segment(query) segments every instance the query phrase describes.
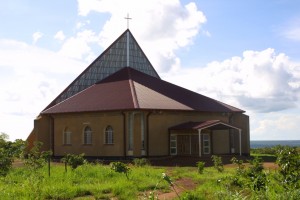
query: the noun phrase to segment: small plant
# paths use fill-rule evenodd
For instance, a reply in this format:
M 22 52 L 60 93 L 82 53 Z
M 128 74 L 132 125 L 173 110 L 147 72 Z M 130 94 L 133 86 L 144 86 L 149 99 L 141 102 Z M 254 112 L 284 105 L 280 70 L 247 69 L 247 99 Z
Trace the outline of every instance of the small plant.
M 34 142 L 34 146 L 28 152 L 24 162 L 25 162 L 25 165 L 34 170 L 38 169 L 43 167 L 49 159 L 51 157 L 52 153 L 51 151 L 42 151 L 40 150 L 43 144 L 42 142 Z
M 237 166 L 236 172 L 237 170 L 237 175 L 241 175 L 245 173 L 245 163 L 244 165 L 243 160 L 238 160 L 237 158 L 233 157 L 231 160 L 232 164 L 238 165 Z
M 204 169 L 205 165 L 205 162 L 202 162 L 200 161 L 196 163 L 197 169 L 199 174 L 203 174 Z
M 112 162 L 111 165 L 111 170 L 112 170 L 119 173 L 124 173 L 126 176 L 128 180 L 129 178 L 128 176 L 130 172 L 130 168 L 124 163 L 120 162 Z
M 222 158 L 220 156 L 212 155 L 212 157 L 211 157 L 214 164 L 214 168 L 219 172 L 223 172 L 224 170 L 223 161 L 222 163 Z
M 148 159 L 144 158 L 136 158 L 134 159 L 133 160 L 133 164 L 136 166 L 140 167 L 150 165 L 150 163 Z
M 83 154 L 75 155 L 71 154 L 67 154 L 63 159 L 62 157 L 62 162 L 66 163 L 65 164 L 65 169 L 67 172 L 67 170 L 66 166 L 69 165 L 73 170 L 77 168 L 77 167 L 82 165 L 86 163 L 86 160 L 84 158 L 84 154 L 82 153 Z
M 147 199 L 151 200 L 158 199 L 158 197 L 159 196 L 155 195 L 156 188 L 158 187 L 159 183 L 163 182 L 161 181 L 166 181 L 172 188 L 176 194 L 179 199 L 180 199 L 180 197 L 178 193 L 175 188 L 175 183 L 173 183 L 173 182 L 170 177 L 170 175 L 169 177 L 166 173 L 162 173 L 161 179 L 157 182 L 153 190 L 154 191 L 151 191 L 147 197 Z M 182 186 L 181 188 L 184 190 L 185 190 Z

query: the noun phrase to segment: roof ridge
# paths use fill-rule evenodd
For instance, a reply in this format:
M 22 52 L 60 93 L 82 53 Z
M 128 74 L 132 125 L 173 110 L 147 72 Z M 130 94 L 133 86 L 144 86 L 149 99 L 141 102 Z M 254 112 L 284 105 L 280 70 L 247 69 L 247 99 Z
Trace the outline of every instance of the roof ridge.
M 131 92 L 132 100 L 133 98 L 133 103 L 135 108 L 140 108 L 136 92 L 136 90 L 134 86 L 134 80 L 133 82 L 130 69 L 128 66 L 127 71 L 129 79 L 129 81 L 128 79 L 130 87 Z

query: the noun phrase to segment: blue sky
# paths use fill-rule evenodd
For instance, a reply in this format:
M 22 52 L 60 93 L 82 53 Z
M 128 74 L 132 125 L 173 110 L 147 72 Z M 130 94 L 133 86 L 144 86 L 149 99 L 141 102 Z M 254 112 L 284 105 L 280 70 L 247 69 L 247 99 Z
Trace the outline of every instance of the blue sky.
M 278 0 L 268 1 L 254 0 L 244 1 L 232 0 L 224 1 L 218 0 L 210 1 L 168 0 L 164 1 L 154 0 L 113 0 L 43 1 L 23 0 L 1 1 L 0 14 L 1 29 L 0 34 L 0 131 L 9 134 L 11 140 L 18 138 L 26 139 L 33 127 L 33 120 L 61 91 L 126 29 L 126 22 L 124 18 L 128 12 L 133 19 L 130 22 L 130 29 L 149 59 L 163 79 L 197 92 L 222 101 L 245 110 L 250 117 L 251 139 L 299 139 L 300 117 L 300 2 L 292 0 Z

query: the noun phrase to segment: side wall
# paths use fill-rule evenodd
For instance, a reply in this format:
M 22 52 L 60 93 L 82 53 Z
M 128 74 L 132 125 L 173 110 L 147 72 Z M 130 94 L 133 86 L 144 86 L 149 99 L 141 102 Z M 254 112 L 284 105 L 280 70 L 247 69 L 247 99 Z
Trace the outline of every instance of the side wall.
M 76 154 L 85 153 L 86 156 L 112 156 L 110 157 L 119 156 L 124 156 L 124 127 L 123 123 L 124 117 L 120 112 L 116 112 L 112 113 L 106 113 L 84 114 L 74 114 L 54 116 L 54 139 L 55 143 L 54 148 L 54 156 L 63 156 L 69 153 Z M 105 130 L 107 126 L 112 126 L 113 130 L 113 136 L 114 144 L 105 144 Z M 84 130 L 88 125 L 92 131 L 92 144 L 84 144 Z M 64 132 L 67 128 L 71 133 L 71 144 L 64 144 Z
M 249 120 L 249 116 L 244 114 L 236 114 L 234 115 L 233 116 L 231 122 L 232 125 L 242 129 L 242 134 L 241 132 L 242 138 L 241 136 L 242 150 L 242 154 L 246 155 L 250 155 L 250 131 Z
M 46 116 L 39 116 L 38 118 L 34 120 L 34 130 L 32 131 L 35 135 L 35 139 L 43 143 L 43 145 L 41 149 L 43 151 L 47 151 L 52 149 L 51 144 L 52 139 L 51 136 L 51 125 L 52 121 L 50 117 Z M 33 145 L 32 143 L 31 145 Z

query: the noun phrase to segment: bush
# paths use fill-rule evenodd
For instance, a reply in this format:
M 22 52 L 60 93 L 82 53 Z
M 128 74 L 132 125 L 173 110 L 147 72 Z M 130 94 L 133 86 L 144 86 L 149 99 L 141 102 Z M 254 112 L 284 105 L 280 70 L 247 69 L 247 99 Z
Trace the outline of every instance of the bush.
M 224 170 L 223 161 L 222 163 L 222 158 L 219 156 L 214 155 L 211 157 L 214 164 L 214 168 L 219 172 L 223 172 Z
M 202 162 L 200 161 L 196 163 L 197 169 L 199 174 L 203 174 L 204 169 L 205 165 L 205 162 Z
M 119 173 L 124 173 L 126 176 L 128 180 L 129 178 L 128 176 L 130 172 L 130 168 L 125 164 L 121 162 L 113 162 L 109 165 L 111 165 L 111 170 L 112 170 Z
M 150 165 L 150 163 L 148 159 L 144 158 L 137 158 L 133 159 L 133 164 L 136 166 L 140 167 L 148 165 Z
M 34 170 L 41 168 L 45 165 L 47 160 L 51 157 L 52 153 L 51 151 L 42 151 L 40 150 L 43 144 L 42 142 L 34 142 L 34 146 L 29 151 L 24 161 L 26 166 L 33 169 Z
M 300 155 L 297 150 L 296 148 L 290 147 L 286 147 L 284 148 L 278 149 L 277 156 L 277 161 L 276 161 L 279 167 L 279 172 L 282 178 L 282 183 L 283 181 L 284 185 L 291 186 L 296 188 L 300 187 L 299 183 L 300 177 Z
M 73 170 L 77 168 L 77 167 L 82 165 L 86 163 L 86 160 L 84 158 L 84 153 L 77 155 L 71 154 L 67 154 L 62 160 L 65 164 L 69 165 Z

